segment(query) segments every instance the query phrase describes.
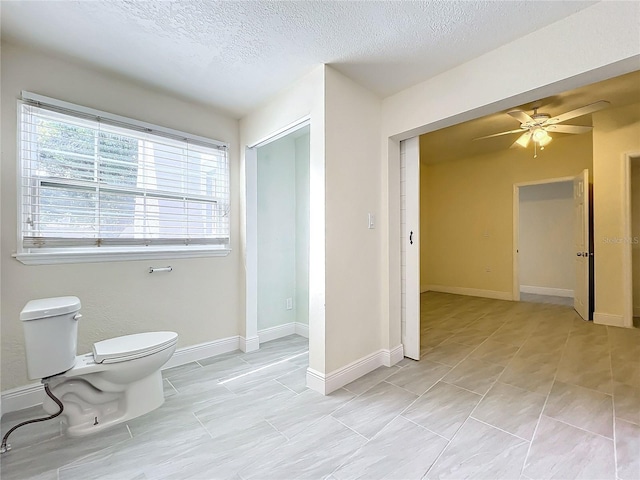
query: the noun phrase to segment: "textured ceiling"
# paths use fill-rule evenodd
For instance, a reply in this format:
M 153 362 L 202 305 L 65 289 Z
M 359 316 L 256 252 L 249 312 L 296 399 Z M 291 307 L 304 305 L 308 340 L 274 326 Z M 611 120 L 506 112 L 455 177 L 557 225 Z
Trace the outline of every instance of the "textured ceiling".
M 319 64 L 331 64 L 351 78 L 384 97 L 433 76 L 596 3 L 589 1 L 420 1 L 196 1 L 2 1 L 2 36 L 4 40 L 29 45 L 85 62 L 180 96 L 219 107 L 238 117 L 259 105 Z
M 473 141 L 474 138 L 520 128 L 519 122 L 503 111 L 423 135 L 420 139 L 421 161 L 430 164 L 472 157 L 508 149 L 519 136 L 516 134 Z M 538 101 L 514 107 L 531 114 L 534 107 L 539 107 L 539 113 L 547 113 L 552 117 L 600 100 L 610 101 L 610 109 L 631 104 L 640 103 L 640 70 L 628 74 L 568 91 L 552 97 L 539 99 Z M 562 123 L 566 125 L 591 125 L 591 115 L 584 115 Z M 568 136 L 567 134 L 552 133 L 552 137 L 560 138 Z

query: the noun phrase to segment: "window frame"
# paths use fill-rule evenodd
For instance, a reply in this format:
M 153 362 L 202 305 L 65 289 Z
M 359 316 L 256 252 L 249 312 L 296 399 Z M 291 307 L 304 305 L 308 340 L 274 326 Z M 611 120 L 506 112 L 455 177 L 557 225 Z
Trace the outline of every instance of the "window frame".
M 17 100 L 17 190 L 16 194 L 17 204 L 17 251 L 12 256 L 22 263 L 28 265 L 143 260 L 211 257 L 226 256 L 231 252 L 231 216 L 229 208 L 229 223 L 228 244 L 222 245 L 214 243 L 185 245 L 171 244 L 163 244 L 162 239 L 157 239 L 157 245 L 91 246 L 69 246 L 54 248 L 30 248 L 24 245 L 23 217 L 24 211 L 23 188 L 24 190 L 22 138 L 23 131 L 22 122 L 22 106 L 42 104 L 45 109 L 47 106 L 69 111 L 68 115 L 78 114 L 106 120 L 121 128 L 127 128 L 132 131 L 146 131 L 161 136 L 177 139 L 186 139 L 210 146 L 212 148 L 224 149 L 227 161 L 227 173 L 229 192 L 229 207 L 231 202 L 231 163 L 229 157 L 229 144 L 215 140 L 125 117 L 28 92 L 22 91 L 21 98 Z M 72 184 L 73 180 L 66 182 L 54 178 L 54 183 L 65 184 Z M 30 177 L 32 181 L 47 182 L 47 178 L 37 179 Z

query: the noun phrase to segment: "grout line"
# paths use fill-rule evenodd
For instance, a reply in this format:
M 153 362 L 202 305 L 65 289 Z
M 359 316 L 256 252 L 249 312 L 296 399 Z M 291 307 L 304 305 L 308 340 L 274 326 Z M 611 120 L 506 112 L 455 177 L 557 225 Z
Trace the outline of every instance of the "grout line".
M 331 418 L 339 423 L 359 436 L 365 439 L 365 443 L 363 446 L 370 441 L 370 439 L 356 431 L 356 430 L 350 427 L 335 417 L 331 416 Z
M 284 384 L 276 378 L 277 379 L 272 379 L 274 380 L 280 384 L 282 386 L 288 390 L 292 392 L 297 395 L 299 395 L 299 393 L 295 391 L 286 385 Z
M 470 419 L 471 418 L 476 421 L 479 422 L 508 434 L 524 441 L 528 443 L 531 441 L 524 438 L 511 432 L 505 430 L 497 426 L 484 421 L 470 415 Z
M 133 435 L 128 424 L 125 424 L 126 427 L 131 439 L 133 438 Z
M 611 353 L 611 338 L 609 335 L 609 331 L 607 326 L 607 343 L 610 369 L 611 377 L 612 399 L 612 409 L 613 419 L 612 432 L 614 452 L 614 460 L 615 472 L 616 478 L 619 478 L 618 471 L 617 441 L 616 430 L 617 423 L 616 420 L 616 411 L 615 392 L 615 388 L 613 370 L 613 363 Z
M 449 442 L 449 439 L 440 434 L 437 433 L 431 430 L 404 416 L 400 415 L 403 419 L 429 432 Z
M 575 428 L 584 432 L 587 433 L 594 435 L 613 442 L 615 440 L 612 438 L 586 429 L 586 428 L 575 425 L 564 420 L 549 416 L 550 415 L 541 415 L 548 418 L 571 427 Z
M 445 380 L 441 380 L 439 381 L 450 386 L 464 390 L 475 395 L 481 396 L 485 396 L 483 394 L 479 394 L 479 393 L 460 386 L 446 381 Z M 495 380 L 491 385 L 487 391 L 488 392 L 491 388 L 495 382 Z
M 180 393 L 174 385 L 172 384 L 168 378 L 163 379 L 170 384 L 169 385 L 173 388 L 173 390 L 177 393 L 175 394 Z
M 198 422 L 209 436 L 212 440 L 214 438 L 209 431 L 196 414 L 195 412 L 191 412 Z
M 264 365 L 248 372 L 243 373 L 235 376 L 218 382 L 219 385 L 223 385 L 227 383 L 247 376 L 280 364 L 287 362 L 287 361 L 301 356 L 307 353 L 307 351 L 303 352 L 295 355 L 284 358 L 266 365 Z
M 286 442 L 285 443 L 290 441 L 291 440 L 286 434 L 281 431 L 276 427 L 269 421 L 263 416 L 261 416 L 264 421 L 269 425 L 278 433 L 282 435 L 286 440 Z
M 555 371 L 553 381 L 551 382 L 551 386 L 546 396 L 545 401 L 542 407 L 541 412 L 536 423 L 523 464 L 520 474 L 521 476 L 524 474 L 524 470 L 527 464 L 532 446 L 539 426 L 542 418 L 544 416 L 544 412 L 555 383 L 560 365 L 565 355 L 566 349 L 569 340 L 569 336 L 568 334 L 563 348 Z

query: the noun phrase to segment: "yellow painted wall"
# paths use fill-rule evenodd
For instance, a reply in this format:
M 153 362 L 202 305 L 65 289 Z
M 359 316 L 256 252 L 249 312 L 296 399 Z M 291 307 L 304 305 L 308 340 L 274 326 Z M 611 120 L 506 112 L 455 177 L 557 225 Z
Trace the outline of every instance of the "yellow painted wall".
M 427 223 L 427 219 L 426 198 L 424 190 L 427 180 L 427 169 L 425 165 L 421 163 L 420 168 L 420 249 L 420 280 L 421 292 L 427 290 L 428 278 L 426 274 L 427 270 L 427 255 L 425 254 L 427 250 L 427 233 L 429 226 Z
M 598 315 L 619 316 L 624 315 L 624 303 L 623 242 L 611 241 L 611 239 L 624 239 L 622 206 L 624 202 L 623 175 L 623 155 L 627 153 L 640 152 L 640 102 L 631 105 L 603 110 L 592 115 L 594 128 L 593 137 L 594 191 L 594 221 L 595 289 L 595 312 L 594 321 L 599 322 Z
M 425 165 L 429 152 L 421 148 L 422 169 L 424 173 L 421 177 L 421 233 L 423 240 L 421 247 L 421 284 L 499 292 L 504 298 L 511 298 L 513 281 L 513 184 L 523 182 L 576 175 L 584 169 L 592 170 L 592 134 L 557 137 L 537 158 L 533 159 L 533 149 L 512 149 L 455 161 Z
M 633 160 L 632 164 L 631 189 L 632 203 L 632 238 L 630 239 L 632 246 L 632 262 L 633 266 L 632 270 L 633 288 L 633 304 L 634 316 L 640 316 L 640 160 Z

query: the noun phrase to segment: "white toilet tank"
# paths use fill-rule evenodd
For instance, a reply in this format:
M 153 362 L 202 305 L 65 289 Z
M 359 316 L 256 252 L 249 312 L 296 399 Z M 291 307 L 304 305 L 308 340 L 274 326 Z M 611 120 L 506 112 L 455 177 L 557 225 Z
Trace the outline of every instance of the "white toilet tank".
M 82 305 L 77 297 L 68 296 L 33 300 L 27 303 L 20 314 L 24 332 L 28 375 L 30 379 L 39 379 L 52 376 L 66 371 L 74 366 L 76 356 L 78 319 L 82 316 L 78 313 Z

